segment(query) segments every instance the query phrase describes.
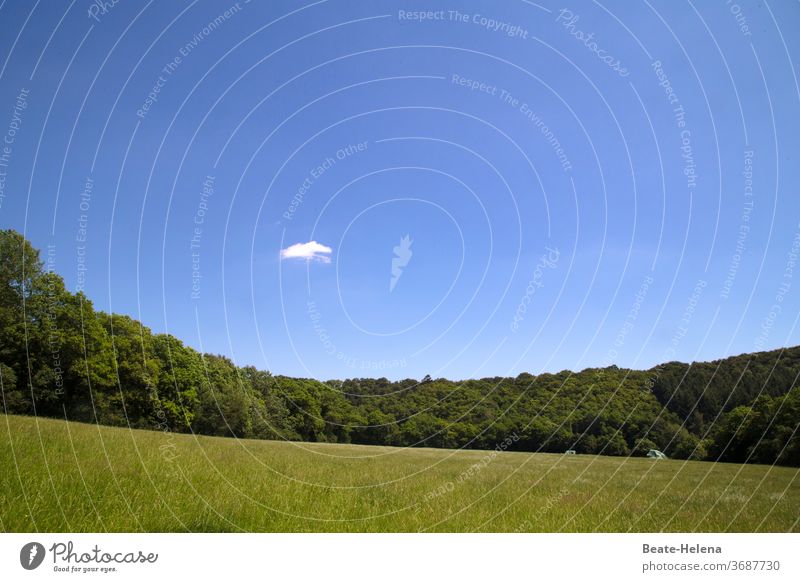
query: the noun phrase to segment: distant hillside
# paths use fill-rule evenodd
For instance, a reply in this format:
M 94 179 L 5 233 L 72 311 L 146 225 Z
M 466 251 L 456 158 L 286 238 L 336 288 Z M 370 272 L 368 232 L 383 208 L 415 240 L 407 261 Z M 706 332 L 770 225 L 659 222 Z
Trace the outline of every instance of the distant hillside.
M 673 457 L 800 466 L 798 427 L 800 416 L 800 347 L 738 356 L 704 364 L 667 363 L 647 371 L 612 368 L 456 382 L 431 378 L 390 382 L 384 378 L 324 382 L 278 376 L 250 367 L 239 368 L 225 357 L 199 353 L 172 336 L 154 333 L 133 318 L 96 311 L 87 296 L 68 292 L 61 277 L 45 270 L 38 251 L 16 231 L 0 231 L 0 384 L 5 412 L 45 416 L 103 424 L 212 435 L 328 442 L 457 448 L 494 449 L 508 441 L 507 449 L 530 451 L 592 453 L 610 455 L 642 455 L 654 447 Z

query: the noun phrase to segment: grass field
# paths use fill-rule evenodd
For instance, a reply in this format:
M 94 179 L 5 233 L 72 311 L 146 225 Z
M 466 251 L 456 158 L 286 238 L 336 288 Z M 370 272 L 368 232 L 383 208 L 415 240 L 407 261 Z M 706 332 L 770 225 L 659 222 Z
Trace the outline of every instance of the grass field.
M 476 451 L 459 451 L 237 440 L 102 427 L 45 419 L 0 415 L 0 528 L 5 531 L 205 531 L 331 532 L 345 531 L 797 531 L 800 499 L 797 468 L 624 458 Z

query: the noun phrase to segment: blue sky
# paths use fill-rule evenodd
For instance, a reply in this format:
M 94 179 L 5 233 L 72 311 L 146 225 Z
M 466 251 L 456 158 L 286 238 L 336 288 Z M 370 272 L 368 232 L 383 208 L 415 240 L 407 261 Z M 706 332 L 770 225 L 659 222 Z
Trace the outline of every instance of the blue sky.
M 55 267 L 73 290 L 81 286 L 98 308 L 135 316 L 156 332 L 170 332 L 196 348 L 290 376 L 483 377 L 614 364 L 642 368 L 667 360 L 694 361 L 799 343 L 800 272 L 791 259 L 800 244 L 798 40 L 800 9 L 797 3 L 582 2 L 565 5 L 524 2 L 192 2 L 99 4 L 7 1 L 0 7 L 5 33 L 0 40 L 0 130 L 11 140 L 1 172 L 0 227 L 19 229 L 37 246 L 55 245 Z

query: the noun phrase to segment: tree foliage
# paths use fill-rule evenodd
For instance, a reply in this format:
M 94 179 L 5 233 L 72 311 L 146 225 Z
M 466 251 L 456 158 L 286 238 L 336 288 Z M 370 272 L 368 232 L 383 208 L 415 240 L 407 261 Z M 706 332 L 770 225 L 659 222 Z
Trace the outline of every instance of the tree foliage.
M 385 378 L 360 378 L 326 381 L 273 375 L 250 366 L 240 368 L 224 356 L 199 353 L 173 336 L 155 333 L 131 317 L 97 312 L 86 295 L 69 293 L 59 275 L 45 270 L 39 252 L 15 230 L 0 231 L 0 376 L 3 410 L 8 413 L 42 415 L 104 424 L 223 436 L 406 446 L 494 449 L 504 442 L 513 450 L 618 455 L 642 455 L 654 447 L 675 458 L 800 465 L 800 446 L 798 442 L 800 347 L 743 355 L 713 362 L 688 364 L 672 362 L 644 371 L 608 368 L 540 375 L 521 374 L 515 378 L 488 378 L 456 382 L 428 377 L 391 382 Z

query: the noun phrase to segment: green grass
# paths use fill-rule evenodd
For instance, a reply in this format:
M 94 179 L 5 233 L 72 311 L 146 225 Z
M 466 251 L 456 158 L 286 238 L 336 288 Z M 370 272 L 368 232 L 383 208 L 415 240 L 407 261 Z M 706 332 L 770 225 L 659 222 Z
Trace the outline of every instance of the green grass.
M 303 531 L 308 532 L 367 531 L 797 531 L 800 498 L 796 468 L 623 458 L 477 451 L 460 451 L 238 440 L 102 427 L 45 419 L 0 415 L 0 529 L 7 531 L 85 532 L 90 531 Z

